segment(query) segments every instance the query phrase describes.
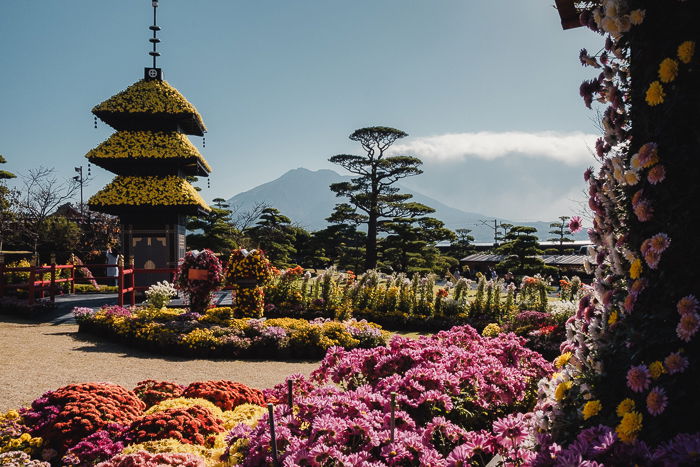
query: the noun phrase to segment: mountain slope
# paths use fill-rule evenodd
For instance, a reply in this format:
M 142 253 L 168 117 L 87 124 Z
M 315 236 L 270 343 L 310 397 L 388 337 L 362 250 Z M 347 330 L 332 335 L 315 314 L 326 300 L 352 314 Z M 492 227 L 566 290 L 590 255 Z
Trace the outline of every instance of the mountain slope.
M 287 172 L 275 180 L 265 183 L 245 192 L 240 193 L 230 198 L 227 203 L 243 212 L 262 202 L 278 209 L 294 223 L 311 231 L 323 229 L 326 225 L 325 218 L 330 215 L 335 205 L 344 199 L 336 197 L 329 189 L 329 184 L 350 180 L 351 176 L 344 176 L 327 169 L 313 171 L 303 168 L 298 168 Z M 401 192 L 412 194 L 415 201 L 431 207 L 437 210 L 433 216 L 443 221 L 449 229 L 467 228 L 472 230 L 477 242 L 486 242 L 493 241 L 493 217 L 478 213 L 464 211 L 444 204 L 437 200 L 401 186 Z M 545 222 L 517 223 L 537 228 L 541 239 L 548 238 L 549 225 Z M 499 222 L 516 223 L 503 219 L 498 219 Z M 488 221 L 486 226 L 480 221 Z

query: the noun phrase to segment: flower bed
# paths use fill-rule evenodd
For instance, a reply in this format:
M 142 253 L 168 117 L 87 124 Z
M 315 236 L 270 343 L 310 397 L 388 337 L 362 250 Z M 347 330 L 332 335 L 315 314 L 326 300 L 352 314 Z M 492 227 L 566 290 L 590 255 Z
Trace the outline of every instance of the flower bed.
M 89 332 L 104 337 L 111 338 L 152 351 L 169 354 L 193 356 L 232 358 L 275 358 L 280 359 L 321 358 L 329 347 L 338 346 L 348 349 L 358 347 L 369 348 L 384 345 L 388 334 L 377 325 L 363 321 L 349 320 L 342 322 L 320 319 L 309 321 L 301 319 L 231 319 L 231 308 L 212 308 L 203 315 L 171 309 L 133 309 L 116 306 L 106 306 L 96 311 L 88 308 L 75 308 L 74 313 L 82 332 Z
M 509 413 L 532 408 L 537 381 L 551 371 L 551 366 L 537 354 L 522 346 L 522 339 L 506 333 L 494 338 L 483 338 L 471 327 L 459 327 L 417 340 L 395 336 L 388 346 L 366 349 L 332 348 L 310 378 L 291 376 L 293 411 L 289 411 L 287 382 L 262 392 L 231 381 L 199 381 L 185 387 L 169 382 L 149 380 L 141 382 L 133 391 L 101 383 L 75 384 L 43 395 L 28 409 L 17 410 L 0 420 L 0 434 L 14 429 L 11 439 L 0 438 L 0 449 L 16 445 L 10 441 L 27 434 L 52 433 L 51 442 L 34 437 L 33 459 L 45 458 L 68 465 L 166 465 L 272 465 L 268 412 L 261 405 L 273 402 L 280 465 L 453 465 L 479 455 L 488 460 L 494 452 L 503 452 L 521 438 L 522 416 Z M 62 428 L 49 407 L 65 413 L 70 402 L 64 396 L 74 392 L 78 398 L 103 397 L 103 403 L 93 406 L 85 405 L 74 411 L 74 425 L 84 428 L 80 433 Z M 104 424 L 114 408 L 129 403 L 129 407 L 114 424 Z M 102 422 L 84 426 L 85 415 Z
M 264 411 L 265 397 L 261 391 L 230 381 L 200 381 L 183 388 L 173 383 L 149 380 L 140 383 L 134 391 L 109 383 L 86 383 L 69 385 L 47 393 L 34 401 L 29 407 L 0 414 L 0 465 L 50 465 L 39 460 L 49 461 L 54 465 L 95 465 L 103 461 L 108 465 L 191 465 L 195 466 L 214 465 L 225 451 L 227 431 L 238 425 L 254 426 Z M 177 391 L 166 390 L 159 395 L 168 397 L 153 405 L 144 388 L 178 388 L 185 394 L 196 393 L 197 398 L 177 397 Z M 217 405 L 222 400 L 227 400 L 226 409 L 220 409 Z

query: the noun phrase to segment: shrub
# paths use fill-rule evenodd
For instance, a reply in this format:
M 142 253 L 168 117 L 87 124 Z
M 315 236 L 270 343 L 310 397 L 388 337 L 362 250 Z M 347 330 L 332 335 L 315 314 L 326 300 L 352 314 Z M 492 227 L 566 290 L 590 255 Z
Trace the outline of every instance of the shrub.
M 200 398 L 205 399 L 213 403 L 221 409 L 226 411 L 231 410 L 241 404 L 265 405 L 266 401 L 262 392 L 242 384 L 230 381 L 223 380 L 219 381 L 211 381 L 193 382 L 183 391 L 183 396 L 189 398 Z
M 144 412 L 145 405 L 134 393 L 114 384 L 104 383 L 83 383 L 67 385 L 57 390 L 48 392 L 32 403 L 31 408 L 24 410 L 22 415 L 32 434 L 43 437 L 46 447 L 55 449 L 60 456 L 88 435 L 114 424 L 129 424 Z
M 139 381 L 133 391 L 145 404 L 147 408 L 157 404 L 162 401 L 168 399 L 180 397 L 184 390 L 184 386 L 174 383 L 163 381 L 149 380 Z
M 197 405 L 188 407 L 167 409 L 146 415 L 132 422 L 125 434 L 125 438 L 131 443 L 136 443 L 171 438 L 186 444 L 196 444 L 211 447 L 215 444 L 215 435 L 224 431 L 223 421 L 217 418 L 207 409 Z

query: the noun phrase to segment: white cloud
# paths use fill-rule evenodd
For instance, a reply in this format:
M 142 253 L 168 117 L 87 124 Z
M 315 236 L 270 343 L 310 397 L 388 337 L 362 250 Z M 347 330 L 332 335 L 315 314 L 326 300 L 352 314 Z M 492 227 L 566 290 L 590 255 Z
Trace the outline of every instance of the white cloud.
M 512 154 L 519 154 L 529 157 L 542 157 L 556 160 L 569 165 L 583 165 L 594 161 L 591 151 L 598 136 L 581 132 L 517 132 L 484 132 L 448 134 L 426 137 L 420 137 L 404 142 L 395 142 L 391 152 L 395 154 L 413 154 L 427 161 L 446 162 L 463 160 L 472 157 L 488 160 L 492 160 Z

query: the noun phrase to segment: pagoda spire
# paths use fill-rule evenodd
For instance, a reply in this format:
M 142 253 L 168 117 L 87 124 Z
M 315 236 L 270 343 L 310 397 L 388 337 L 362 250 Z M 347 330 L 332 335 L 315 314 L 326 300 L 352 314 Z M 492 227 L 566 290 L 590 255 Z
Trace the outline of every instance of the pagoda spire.
M 157 69 L 157 58 L 160 54 L 157 50 L 157 45 L 160 41 L 157 36 L 158 30 L 159 32 L 161 28 L 157 25 L 157 16 L 158 0 L 152 0 L 153 14 L 153 25 L 148 28 L 153 32 L 153 37 L 148 40 L 152 45 L 152 50 L 148 54 L 152 57 L 153 63 L 152 69 Z

